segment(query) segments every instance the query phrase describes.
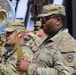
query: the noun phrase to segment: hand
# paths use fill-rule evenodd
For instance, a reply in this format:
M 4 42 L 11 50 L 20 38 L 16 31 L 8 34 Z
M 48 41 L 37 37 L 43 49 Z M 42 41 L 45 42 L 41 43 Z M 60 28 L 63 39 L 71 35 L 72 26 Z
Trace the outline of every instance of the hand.
M 30 32 L 26 34 L 29 35 L 27 36 L 33 37 L 36 35 L 32 32 Z
M 17 69 L 18 71 L 27 72 L 28 71 L 29 63 L 30 65 L 29 61 L 25 60 L 20 60 L 22 61 L 17 61 L 17 65 L 16 63 Z

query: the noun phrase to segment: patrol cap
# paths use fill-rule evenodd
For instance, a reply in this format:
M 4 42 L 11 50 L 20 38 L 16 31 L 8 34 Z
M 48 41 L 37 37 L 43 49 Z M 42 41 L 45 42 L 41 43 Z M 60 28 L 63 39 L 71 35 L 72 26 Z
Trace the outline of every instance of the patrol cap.
M 6 31 L 11 32 L 19 28 L 25 27 L 24 26 L 24 22 L 21 20 L 16 19 L 18 20 L 13 20 L 8 22 L 6 28 L 3 30 Z
M 65 11 L 65 7 L 63 5 L 55 4 L 50 4 L 43 6 L 41 14 L 36 17 L 44 17 L 52 15 L 62 14 L 64 17 L 66 15 Z
M 36 21 L 36 24 L 33 26 L 35 27 L 38 26 L 36 27 L 41 27 L 41 21 Z
M 35 25 L 34 26 L 34 30 L 37 31 L 40 29 L 41 29 L 41 24 L 42 26 L 41 21 L 37 21 Z

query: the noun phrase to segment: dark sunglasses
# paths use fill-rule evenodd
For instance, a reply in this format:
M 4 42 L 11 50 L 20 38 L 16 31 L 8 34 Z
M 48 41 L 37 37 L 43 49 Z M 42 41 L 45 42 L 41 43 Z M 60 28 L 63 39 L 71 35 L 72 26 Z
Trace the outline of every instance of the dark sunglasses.
M 40 20 L 42 23 L 43 24 L 47 21 L 52 18 L 54 18 L 54 16 L 46 16 L 48 17 L 44 17 L 40 18 Z

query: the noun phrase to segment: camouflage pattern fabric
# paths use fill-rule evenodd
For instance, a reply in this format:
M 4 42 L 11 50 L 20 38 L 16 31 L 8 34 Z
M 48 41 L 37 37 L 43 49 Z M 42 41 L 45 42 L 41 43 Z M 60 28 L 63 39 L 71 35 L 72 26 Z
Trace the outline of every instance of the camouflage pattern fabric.
M 37 51 L 37 49 L 43 41 L 43 40 L 46 38 L 42 39 L 38 36 L 38 32 L 41 28 L 41 24 L 42 25 L 40 21 L 36 21 L 36 25 L 35 23 L 34 28 L 36 28 L 38 30 L 34 32 L 36 33 L 35 37 L 34 35 L 32 39 L 31 37 L 30 40 L 26 42 L 26 45 L 30 47 L 33 52 Z
M 62 57 L 60 52 L 56 47 L 52 47 L 51 45 L 51 41 L 47 40 L 46 39 L 45 43 L 42 43 L 44 44 L 39 47 L 37 52 L 35 52 L 34 57 L 31 64 L 30 65 L 28 70 L 28 74 L 31 75 L 70 75 L 68 69 L 67 70 L 66 65 L 65 67 L 62 61 Z
M 8 56 L 9 56 L 5 64 L 4 63 L 5 57 L 2 57 L 2 66 L 0 68 L 0 75 L 18 75 L 17 72 L 16 68 L 16 64 L 18 59 L 17 54 L 15 50 L 10 50 L 7 55 Z M 20 47 L 22 48 L 23 56 L 25 59 L 27 56 L 27 60 L 31 62 L 32 62 L 33 54 L 29 47 L 25 46 Z M 2 55 L 8 50 L 4 50 L 4 49 L 3 47 L 2 52 L 3 50 Z
M 36 34 L 36 35 L 25 43 L 26 45 L 30 47 L 30 48 L 33 52 L 37 51 L 38 45 L 39 47 L 43 40 L 44 39 L 42 39 Z
M 17 30 L 21 30 L 25 29 L 23 20 L 16 19 L 16 20 L 9 21 L 7 24 L 7 26 L 4 30 L 4 31 L 8 31 L 9 32 Z
M 36 21 L 36 24 L 34 26 L 34 30 L 37 31 L 41 29 L 41 25 L 42 25 L 41 21 Z
M 43 8 L 41 14 L 40 14 L 36 17 L 44 17 L 52 15 L 61 14 L 65 16 L 66 15 L 65 11 L 65 7 L 63 5 L 55 4 L 50 4 L 43 6 Z
M 52 46 L 56 46 L 56 47 L 60 49 L 58 50 L 60 50 L 63 57 L 63 61 L 66 66 L 72 67 L 75 71 L 76 73 L 76 42 L 74 38 L 68 33 L 68 29 L 63 29 L 61 30 L 54 36 L 49 40 L 52 40 L 51 44 Z

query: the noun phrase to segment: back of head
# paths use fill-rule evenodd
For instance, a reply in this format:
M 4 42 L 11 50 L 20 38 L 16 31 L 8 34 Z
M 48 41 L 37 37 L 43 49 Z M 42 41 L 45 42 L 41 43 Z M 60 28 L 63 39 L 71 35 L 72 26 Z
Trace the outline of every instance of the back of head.
M 9 32 L 22 29 L 25 29 L 24 24 L 25 23 L 21 20 L 16 19 L 16 20 L 9 21 L 7 24 L 6 28 L 4 30 Z
M 43 6 L 43 9 L 40 15 L 36 16 L 39 17 L 44 17 L 52 15 L 56 15 L 60 14 L 64 16 L 66 15 L 65 11 L 65 7 L 63 5 L 55 4 L 50 4 Z

